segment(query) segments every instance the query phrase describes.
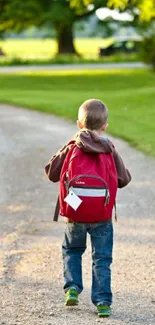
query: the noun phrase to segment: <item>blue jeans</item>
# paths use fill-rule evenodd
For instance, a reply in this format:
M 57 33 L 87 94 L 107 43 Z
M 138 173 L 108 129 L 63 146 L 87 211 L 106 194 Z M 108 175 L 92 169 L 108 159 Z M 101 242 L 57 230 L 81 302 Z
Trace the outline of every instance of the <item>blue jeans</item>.
M 110 222 L 98 223 L 90 224 L 92 223 L 67 223 L 66 228 L 64 241 L 62 247 L 64 278 L 65 282 L 64 289 L 66 293 L 69 288 L 75 288 L 80 294 L 83 289 L 82 274 L 82 256 L 85 251 L 86 247 L 86 241 L 87 233 L 89 233 L 91 239 L 92 253 L 92 289 L 91 294 L 92 302 L 96 305 L 111 305 L 112 301 L 111 282 L 111 271 L 110 266 L 112 262 L 113 236 L 113 225 L 111 221 Z

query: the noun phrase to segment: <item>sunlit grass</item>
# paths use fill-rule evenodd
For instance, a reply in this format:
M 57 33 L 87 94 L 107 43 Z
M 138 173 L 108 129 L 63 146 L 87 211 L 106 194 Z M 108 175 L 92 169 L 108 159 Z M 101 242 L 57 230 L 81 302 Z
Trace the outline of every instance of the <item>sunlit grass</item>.
M 78 69 L 62 70 L 46 70 L 40 71 L 42 70 L 31 71 L 31 67 L 28 71 L 22 71 L 17 73 L 18 75 L 37 76 L 82 76 L 91 76 L 91 78 L 94 74 L 96 76 L 111 75 L 124 75 L 122 74 L 126 75 L 127 71 L 126 69 L 121 69 L 123 68 L 117 69 L 111 69 L 107 71 L 106 69 L 97 69 L 89 70 L 83 69 L 81 72 L 81 69 L 77 70 Z M 136 72 L 135 71 L 134 69 L 129 69 L 128 74 L 129 75 L 131 75 Z
M 31 39 L 25 40 L 27 39 L 14 40 L 8 39 L 10 40 L 0 41 L 0 47 L 2 47 L 5 53 L 10 56 L 14 57 L 25 58 L 32 58 L 30 59 L 39 58 L 49 58 L 54 57 L 57 51 L 57 44 L 56 40 L 52 39 Z M 88 38 L 84 39 L 76 39 L 75 41 L 75 45 L 77 49 L 77 51 L 85 57 L 97 57 L 98 55 L 98 48 L 104 46 L 112 41 L 110 40 L 106 40 L 99 38 L 91 39 L 93 38 Z
M 136 53 L 131 54 L 121 53 L 105 57 L 99 57 L 99 47 L 105 47 L 112 42 L 112 39 L 92 38 L 86 38 L 84 39 L 75 39 L 75 44 L 77 51 L 80 55 L 79 57 L 75 55 L 56 55 L 57 51 L 57 44 L 56 40 L 52 39 L 17 39 L 0 41 L 0 46 L 3 50 L 6 56 L 0 56 L 0 65 L 15 65 L 42 64 L 53 64 L 84 63 L 91 62 L 89 63 L 97 62 L 95 63 L 112 62 L 122 62 L 131 61 L 131 62 L 139 60 L 138 54 Z
M 145 70 L 139 70 L 121 69 L 119 70 L 75 71 L 54 71 L 32 72 L 27 72 L 19 74 L 9 75 L 0 75 L 0 102 L 8 103 L 58 115 L 74 121 L 76 121 L 78 108 L 85 99 L 92 98 L 98 98 L 104 101 L 107 105 L 109 109 L 109 125 L 108 132 L 127 141 L 137 148 L 155 156 L 155 140 L 154 142 L 155 131 L 155 74 Z

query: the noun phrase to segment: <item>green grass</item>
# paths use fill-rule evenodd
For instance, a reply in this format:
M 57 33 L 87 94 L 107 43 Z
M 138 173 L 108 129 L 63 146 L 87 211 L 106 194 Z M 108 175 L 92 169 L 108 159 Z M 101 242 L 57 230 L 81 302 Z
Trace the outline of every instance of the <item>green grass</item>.
M 89 98 L 98 98 L 104 101 L 107 105 L 109 109 L 109 125 L 108 132 L 116 136 L 124 139 L 137 148 L 147 153 L 155 156 L 155 75 L 149 71 L 145 70 L 106 70 L 104 71 L 99 70 L 95 71 L 69 71 L 25 73 L 10 75 L 0 75 L 0 102 L 18 105 L 58 115 L 76 121 L 78 107 L 83 101 Z
M 29 59 L 40 58 L 44 58 L 42 59 L 54 57 L 57 51 L 57 44 L 56 40 L 52 39 L 22 39 L 16 40 L 18 39 L 12 40 L 9 39 L 4 41 L 0 41 L 0 47 L 2 47 L 5 53 L 13 57 L 26 58 L 24 59 L 31 58 Z M 75 45 L 77 49 L 77 51 L 85 57 L 92 57 L 97 56 L 98 52 L 98 48 L 104 46 L 112 41 L 110 40 L 106 40 L 99 38 L 91 39 L 93 38 L 86 38 L 84 39 L 76 39 L 75 41 Z
M 84 39 L 75 39 L 75 44 L 77 51 L 81 54 L 81 58 L 71 55 L 63 55 L 56 57 L 55 56 L 57 52 L 57 44 L 56 40 L 52 39 L 41 39 L 43 40 L 35 39 L 30 39 L 22 40 L 24 39 L 16 40 L 10 40 L 0 41 L 0 46 L 3 50 L 6 55 L 5 57 L 0 57 L 0 66 L 4 65 L 35 64 L 43 64 L 66 63 L 74 63 L 97 62 L 114 62 L 135 61 L 139 59 L 137 54 L 119 54 L 115 55 L 105 58 L 99 58 L 98 53 L 99 47 L 104 47 L 112 42 L 112 39 L 105 40 L 100 38 L 88 38 Z

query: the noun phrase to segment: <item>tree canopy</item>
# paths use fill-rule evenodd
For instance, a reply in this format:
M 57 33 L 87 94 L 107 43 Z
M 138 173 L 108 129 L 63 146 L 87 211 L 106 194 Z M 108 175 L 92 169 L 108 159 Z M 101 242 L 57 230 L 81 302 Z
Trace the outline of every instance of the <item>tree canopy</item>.
M 108 5 L 116 8 L 120 8 L 120 9 L 124 10 L 127 8 L 129 8 L 134 12 L 138 13 L 139 19 L 143 21 L 150 21 L 150 20 L 155 18 L 155 0 L 109 0 L 108 3 Z M 139 11 L 139 12 L 135 10 L 138 9 Z
M 58 43 L 58 49 L 59 53 L 76 53 L 73 41 L 73 23 L 83 18 L 89 16 L 101 7 L 119 8 L 121 11 L 130 10 L 134 16 L 144 21 L 149 21 L 155 18 L 155 0 L 84 0 L 25 0 L 27 1 L 19 0 L 0 0 L 0 32 L 13 30 L 17 32 L 25 29 L 31 26 L 41 26 L 46 24 L 50 29 L 51 25 L 55 27 Z

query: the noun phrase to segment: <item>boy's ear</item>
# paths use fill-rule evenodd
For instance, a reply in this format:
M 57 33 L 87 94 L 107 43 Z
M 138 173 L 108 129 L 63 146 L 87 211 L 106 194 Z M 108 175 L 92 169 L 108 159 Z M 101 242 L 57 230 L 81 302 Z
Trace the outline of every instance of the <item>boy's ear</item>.
M 102 128 L 102 132 L 103 130 L 105 132 L 108 126 L 108 123 L 105 123 Z
M 79 129 L 82 129 L 83 128 L 83 124 L 78 120 L 77 121 L 77 125 Z

